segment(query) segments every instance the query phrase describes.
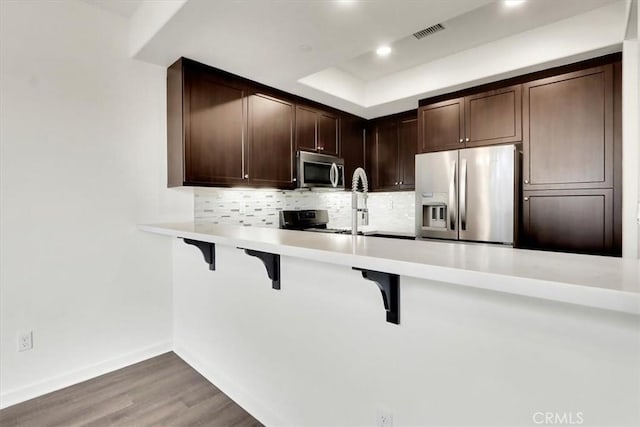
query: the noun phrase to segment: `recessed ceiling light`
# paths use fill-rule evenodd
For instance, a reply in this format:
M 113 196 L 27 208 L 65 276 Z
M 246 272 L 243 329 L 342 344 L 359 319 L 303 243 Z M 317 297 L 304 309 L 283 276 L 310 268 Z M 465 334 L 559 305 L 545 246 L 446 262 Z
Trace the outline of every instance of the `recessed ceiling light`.
M 336 0 L 337 3 L 341 5 L 352 5 L 357 1 L 355 0 Z
M 504 2 L 505 6 L 510 7 L 518 6 L 524 3 L 526 1 L 524 0 L 504 0 Z
M 388 56 L 391 52 L 391 47 L 387 45 L 385 45 L 378 47 L 376 50 L 376 54 L 379 56 Z

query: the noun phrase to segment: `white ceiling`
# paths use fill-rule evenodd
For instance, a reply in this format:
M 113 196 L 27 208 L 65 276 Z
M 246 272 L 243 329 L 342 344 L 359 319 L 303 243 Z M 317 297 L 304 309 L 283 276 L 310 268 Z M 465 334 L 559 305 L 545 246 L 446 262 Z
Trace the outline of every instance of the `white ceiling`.
M 461 51 L 534 28 L 600 7 L 616 0 L 530 0 L 527 4 L 517 7 L 507 7 L 501 2 L 492 2 L 484 6 L 442 22 L 446 29 L 419 40 L 411 34 L 390 44 L 394 51 L 387 57 L 380 57 L 372 50 L 335 66 L 363 81 L 369 81 L 381 78 L 390 74 L 457 53 Z
M 312 0 L 308 1 L 282 0 L 189 0 L 146 46 L 138 54 L 139 58 L 167 66 L 180 56 L 197 57 L 212 65 L 245 75 L 257 75 L 272 81 L 286 81 L 300 78 L 324 68 L 350 59 L 374 48 L 379 44 L 392 42 L 425 27 L 453 17 L 488 3 L 493 0 L 383 0 L 343 2 L 336 0 Z
M 125 18 L 130 18 L 138 8 L 142 4 L 143 0 L 81 0 L 84 2 L 100 8 L 109 12 L 114 13 Z
M 626 0 L 529 0 L 517 8 L 506 8 L 502 1 L 490 0 L 223 0 L 170 0 L 180 4 L 151 31 L 151 22 L 141 22 L 146 15 L 153 16 L 151 8 L 164 2 L 146 0 L 132 21 L 150 34 L 133 54 L 135 58 L 166 67 L 180 57 L 184 56 L 281 89 L 366 117 L 370 117 L 417 107 L 417 100 L 462 83 L 478 82 L 482 72 L 495 79 L 505 72 L 534 65 L 525 58 L 520 65 L 514 58 L 513 63 L 466 76 L 459 69 L 445 68 L 449 60 L 496 44 L 488 61 L 504 62 L 504 40 L 529 40 L 533 37 L 543 40 L 544 28 L 549 28 L 548 34 L 561 34 L 563 40 L 544 39 L 555 56 L 544 55 L 537 46 L 533 56 L 537 62 L 548 62 L 561 56 L 602 53 L 602 49 L 623 42 Z M 421 40 L 414 40 L 412 33 L 441 22 L 447 29 Z M 455 72 L 458 80 L 452 81 L 421 72 L 434 63 L 445 73 Z M 388 58 L 379 58 L 372 53 L 382 43 L 393 45 L 394 50 Z M 482 68 L 483 64 L 468 64 L 469 68 Z M 567 26 L 575 26 L 575 31 L 561 31 Z M 528 39 L 516 36 L 535 33 Z M 83 0 L 92 3 L 105 3 L 98 0 Z

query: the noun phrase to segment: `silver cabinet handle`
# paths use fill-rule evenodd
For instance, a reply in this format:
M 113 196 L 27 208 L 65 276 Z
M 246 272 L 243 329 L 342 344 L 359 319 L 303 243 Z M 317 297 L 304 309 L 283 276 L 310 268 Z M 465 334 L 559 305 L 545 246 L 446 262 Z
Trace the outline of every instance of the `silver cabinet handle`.
M 292 180 L 292 182 L 296 182 L 297 180 L 298 179 L 294 177 Z
M 470 140 L 470 138 L 466 138 L 466 142 L 469 142 Z
M 529 201 L 529 197 L 524 197 L 524 201 Z
M 525 179 L 524 182 L 525 184 L 529 184 L 529 180 L 527 179 Z
M 400 181 L 399 184 L 402 185 L 403 183 L 404 182 Z
M 457 169 L 457 161 L 453 160 L 451 165 L 451 169 L 452 173 L 451 178 L 449 190 L 449 207 L 448 205 L 449 214 L 450 230 L 455 230 L 456 224 L 456 209 L 455 205 L 457 201 L 456 187 Z
M 248 179 L 249 177 L 248 173 L 247 175 L 246 173 L 244 176 L 244 179 Z
M 462 139 L 460 139 L 459 142 L 462 143 L 465 141 Z
M 462 159 L 461 167 L 460 188 L 460 230 L 466 230 L 466 210 L 467 187 L 467 159 Z
M 398 184 L 397 180 L 394 184 L 394 185 L 398 185 Z

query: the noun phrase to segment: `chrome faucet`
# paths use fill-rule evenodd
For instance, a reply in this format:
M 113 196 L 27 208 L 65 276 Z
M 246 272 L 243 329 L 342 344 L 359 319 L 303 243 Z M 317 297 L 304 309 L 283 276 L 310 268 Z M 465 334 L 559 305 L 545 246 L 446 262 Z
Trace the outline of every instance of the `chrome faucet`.
M 358 227 L 358 213 L 361 213 L 361 221 L 362 225 L 368 225 L 368 211 L 367 206 L 368 186 L 368 182 L 366 174 L 363 168 L 358 167 L 353 173 L 352 184 L 352 226 L 351 224 L 352 235 L 358 235 L 357 225 Z M 358 208 L 358 184 L 360 180 L 362 182 L 363 190 L 363 208 Z

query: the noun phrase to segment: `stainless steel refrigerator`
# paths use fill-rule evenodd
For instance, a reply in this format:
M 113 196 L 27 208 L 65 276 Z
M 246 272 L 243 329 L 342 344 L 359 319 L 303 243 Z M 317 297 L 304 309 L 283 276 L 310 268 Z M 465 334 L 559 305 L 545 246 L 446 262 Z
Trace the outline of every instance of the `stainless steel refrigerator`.
M 514 236 L 516 178 L 518 161 L 518 154 L 514 145 L 502 145 L 420 154 L 416 156 L 416 216 L 416 237 L 421 238 L 433 238 L 513 244 Z

